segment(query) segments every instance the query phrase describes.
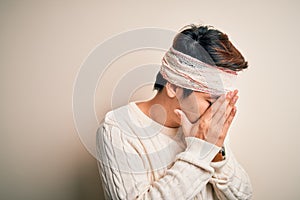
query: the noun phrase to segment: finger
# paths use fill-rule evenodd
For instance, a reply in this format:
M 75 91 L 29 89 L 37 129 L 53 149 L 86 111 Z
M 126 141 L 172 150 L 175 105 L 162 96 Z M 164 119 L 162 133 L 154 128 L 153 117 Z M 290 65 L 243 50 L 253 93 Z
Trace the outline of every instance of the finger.
M 229 128 L 232 123 L 233 120 L 236 114 L 237 110 L 238 109 L 234 106 L 230 114 L 226 120 L 224 124 L 223 131 L 224 132 L 227 134 Z
M 208 134 L 206 136 L 206 140 L 210 143 L 214 144 L 218 146 L 222 146 L 223 145 L 218 145 L 220 144 L 223 144 L 223 138 L 222 140 L 223 130 L 224 123 L 219 122 L 215 124 L 214 125 L 209 127 Z M 218 143 L 220 143 L 218 144 L 217 143 Z
M 226 102 L 225 100 L 221 106 L 220 106 L 218 110 L 215 114 L 212 119 L 212 123 L 215 124 L 219 123 L 219 121 L 223 118 L 225 118 L 226 113 L 229 103 L 227 99 Z
M 180 117 L 181 123 L 182 128 L 185 133 L 189 134 L 191 130 L 192 126 L 192 124 L 187 117 L 183 111 L 178 109 L 175 109 L 174 112 Z
M 219 109 L 215 114 L 215 118 L 216 122 L 218 122 L 222 117 L 225 122 L 224 118 L 227 119 L 232 109 L 236 103 L 239 97 L 237 96 L 238 90 L 233 90 L 235 91 L 229 92 L 227 93 L 225 102 L 221 105 Z
M 224 119 L 227 119 L 235 105 L 239 97 L 239 95 L 238 97 L 237 95 L 233 97 L 230 101 L 229 103 L 228 101 L 228 104 L 226 108 L 226 113 L 225 111 Z
M 232 97 L 236 96 L 238 94 L 238 90 L 236 88 L 232 93 Z
M 234 92 L 231 97 L 232 98 L 227 98 L 225 102 L 220 107 L 218 111 L 214 116 L 212 121 L 213 125 L 217 131 L 216 133 L 220 133 L 219 134 L 223 133 L 223 128 L 225 125 L 225 123 L 227 127 L 229 127 L 234 116 L 230 116 L 232 114 L 234 114 L 235 110 L 234 111 L 236 101 L 238 100 L 237 92 Z M 218 136 L 214 136 L 217 137 L 218 139 Z M 232 119 L 230 118 L 232 117 Z
M 211 143 L 213 143 L 218 146 L 222 146 L 227 135 L 228 131 L 229 128 L 231 124 L 236 113 L 236 107 L 233 107 L 231 112 L 230 115 L 226 119 L 226 121 L 224 116 L 218 123 L 214 125 L 215 129 L 214 135 L 211 135 L 209 139 L 210 139 Z
M 210 120 L 218 110 L 221 105 L 222 105 L 225 100 L 225 95 L 221 95 L 209 108 L 205 111 L 201 117 L 202 119 L 206 121 L 210 121 Z
M 235 91 L 231 91 L 227 93 L 226 94 L 225 98 L 223 102 L 220 102 L 220 105 L 214 105 L 216 106 L 215 109 L 216 107 L 214 114 L 213 116 L 212 114 L 212 117 L 217 114 L 220 109 L 222 109 L 222 111 L 227 111 L 228 105 L 229 105 L 233 106 L 236 102 L 237 100 L 237 96 L 238 90 L 233 90 Z M 213 105 L 212 104 L 212 109 L 214 109 Z M 225 112 L 220 112 L 223 113 Z M 217 119 L 219 119 L 218 117 Z
M 183 111 L 179 109 L 175 109 L 174 112 L 180 117 L 182 125 L 183 124 L 192 124 L 187 117 Z
M 231 112 L 232 106 L 230 105 L 234 104 L 234 99 L 236 102 L 236 98 L 237 90 L 233 91 L 231 91 L 226 94 L 226 98 L 225 100 L 220 106 L 213 116 L 212 115 L 213 120 L 213 124 L 215 124 L 219 122 L 222 118 L 225 118 L 225 120 L 230 112 Z

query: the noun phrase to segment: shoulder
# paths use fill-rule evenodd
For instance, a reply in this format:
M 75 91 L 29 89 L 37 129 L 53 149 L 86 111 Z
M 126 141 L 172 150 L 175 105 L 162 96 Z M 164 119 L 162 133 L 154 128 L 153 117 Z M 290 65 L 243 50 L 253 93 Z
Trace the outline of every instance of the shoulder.
M 130 103 L 126 105 L 113 110 L 108 112 L 100 125 L 97 130 L 96 137 L 96 143 L 97 151 L 100 156 L 114 156 L 110 159 L 114 159 L 118 158 L 117 160 L 123 159 L 129 153 L 133 155 L 137 155 L 136 151 L 141 151 L 139 150 L 143 148 L 139 148 L 140 143 L 138 138 L 136 134 L 137 129 L 134 122 L 136 118 L 133 111 L 131 111 Z
M 130 104 L 125 105 L 107 112 L 104 118 L 98 128 L 97 132 L 101 131 L 102 133 L 104 128 L 107 132 L 108 131 L 113 129 L 114 131 L 129 130 L 132 125 L 132 123 L 135 119 L 134 115 L 132 111 L 132 103 L 128 103 Z

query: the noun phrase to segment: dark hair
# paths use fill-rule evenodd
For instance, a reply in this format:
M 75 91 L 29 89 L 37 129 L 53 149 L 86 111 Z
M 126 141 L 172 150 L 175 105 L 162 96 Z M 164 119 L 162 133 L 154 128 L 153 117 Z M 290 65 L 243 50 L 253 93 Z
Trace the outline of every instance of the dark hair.
M 183 53 L 200 60 L 201 61 L 211 65 L 216 65 L 217 67 L 229 69 L 235 71 L 240 71 L 247 68 L 249 64 L 245 60 L 241 53 L 237 50 L 229 40 L 227 35 L 216 29 L 211 26 L 197 26 L 193 24 L 192 25 L 186 26 L 183 29 L 180 33 L 176 35 L 173 41 L 173 48 Z M 156 77 L 156 81 L 153 88 L 159 92 L 161 92 L 167 82 L 159 72 Z M 184 92 L 183 97 L 186 97 L 194 91 L 184 88 Z

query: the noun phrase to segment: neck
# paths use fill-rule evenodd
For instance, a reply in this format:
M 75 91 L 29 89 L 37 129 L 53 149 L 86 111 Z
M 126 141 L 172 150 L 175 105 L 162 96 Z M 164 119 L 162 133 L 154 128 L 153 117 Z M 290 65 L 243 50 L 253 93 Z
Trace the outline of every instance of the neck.
M 156 94 L 156 96 L 152 99 L 151 100 L 137 103 L 137 105 L 141 110 L 144 114 L 145 114 L 150 118 L 160 124 L 167 127 L 173 128 L 177 128 L 181 125 L 175 120 L 176 116 L 174 112 L 175 107 L 173 107 L 174 103 L 174 99 L 170 99 L 164 92 L 165 91 L 161 91 L 161 92 Z

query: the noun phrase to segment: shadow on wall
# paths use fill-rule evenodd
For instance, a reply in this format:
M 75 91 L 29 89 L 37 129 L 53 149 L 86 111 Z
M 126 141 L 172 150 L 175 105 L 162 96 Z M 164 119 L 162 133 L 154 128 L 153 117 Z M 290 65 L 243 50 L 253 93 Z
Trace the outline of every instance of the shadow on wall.
M 98 170 L 96 159 L 89 154 L 84 159 L 80 160 L 78 173 L 75 182 L 76 191 L 75 200 L 105 200 L 104 195 L 100 177 Z

